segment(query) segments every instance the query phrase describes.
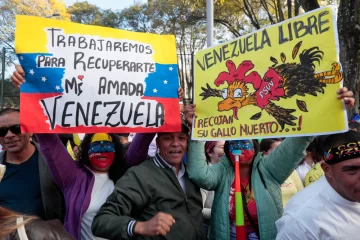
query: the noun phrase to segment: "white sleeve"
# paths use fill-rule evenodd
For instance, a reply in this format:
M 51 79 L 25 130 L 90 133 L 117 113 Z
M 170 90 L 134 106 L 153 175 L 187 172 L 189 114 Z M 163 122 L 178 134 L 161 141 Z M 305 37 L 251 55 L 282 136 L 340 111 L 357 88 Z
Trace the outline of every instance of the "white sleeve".
M 318 240 L 311 231 L 310 229 L 296 219 L 291 218 L 293 217 L 287 216 L 282 216 L 277 222 L 276 220 L 277 234 L 276 240 L 305 240 L 303 239 L 310 240 Z
M 205 203 L 207 199 L 208 195 L 208 191 L 204 189 L 201 188 L 200 191 L 201 189 L 202 200 L 203 204 L 203 208 L 202 212 L 204 220 L 210 220 L 211 216 L 211 208 L 209 208 L 205 207 Z
M 204 207 L 208 194 L 208 191 L 204 189 L 201 188 L 200 190 L 201 190 L 202 199 L 203 207 Z

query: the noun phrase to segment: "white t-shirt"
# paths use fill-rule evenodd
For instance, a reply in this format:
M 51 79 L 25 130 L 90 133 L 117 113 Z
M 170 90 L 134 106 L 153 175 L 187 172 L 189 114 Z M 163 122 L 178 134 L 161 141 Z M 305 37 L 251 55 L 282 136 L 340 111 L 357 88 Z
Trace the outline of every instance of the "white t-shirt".
M 314 164 L 310 165 L 312 166 L 308 165 L 305 161 L 304 164 L 299 165 L 296 169 L 297 172 L 303 184 L 304 185 L 305 185 L 304 180 L 306 175 L 311 168 L 311 167 L 315 165 Z
M 324 175 L 317 181 L 297 193 L 287 204 L 283 215 L 276 223 L 278 234 L 276 240 L 330 240 L 360 239 L 360 203 L 348 201 L 338 194 L 330 185 Z
M 94 173 L 95 179 L 94 186 L 92 190 L 91 196 L 91 200 L 88 208 L 82 218 L 81 227 L 81 240 L 99 240 L 104 239 L 96 237 L 92 234 L 91 227 L 93 220 L 100 208 L 105 202 L 108 196 L 112 193 L 114 189 L 114 185 L 113 181 L 109 179 L 109 175 L 106 173 L 104 174 Z
M 154 139 L 152 141 L 149 146 L 148 154 L 150 157 L 154 157 L 157 152 L 157 148 L 156 141 L 157 135 L 155 135 Z

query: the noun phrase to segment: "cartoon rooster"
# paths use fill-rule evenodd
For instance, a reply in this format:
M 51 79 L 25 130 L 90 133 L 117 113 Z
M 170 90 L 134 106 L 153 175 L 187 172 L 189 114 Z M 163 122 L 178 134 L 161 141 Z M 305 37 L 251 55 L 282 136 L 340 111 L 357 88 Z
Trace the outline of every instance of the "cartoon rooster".
M 203 92 L 200 95 L 203 101 L 209 97 L 221 97 L 224 99 L 218 103 L 218 111 L 226 111 L 233 110 L 234 117 L 238 120 L 237 110 L 247 105 L 255 105 L 273 116 L 282 128 L 286 125 L 294 126 L 296 125 L 293 121 L 298 118 L 291 114 L 297 110 L 293 109 L 286 109 L 276 105 L 273 101 L 277 101 L 281 98 L 290 98 L 296 95 L 304 96 L 308 94 L 315 96 L 319 93 L 324 93 L 324 87 L 328 84 L 334 84 L 339 82 L 343 79 L 339 63 L 333 63 L 331 71 L 315 73 L 315 62 L 320 63 L 324 54 L 317 46 L 309 49 L 305 49 L 299 56 L 300 63 L 285 63 L 286 57 L 284 53 L 281 53 L 282 64 L 278 65 L 278 61 L 272 57 L 270 59 L 274 64 L 265 74 L 262 79 L 256 71 L 248 72 L 254 68 L 254 64 L 250 61 L 243 61 L 237 68 L 232 60 L 227 60 L 226 65 L 229 71 L 220 73 L 214 82 L 217 87 L 227 82 L 229 87 L 220 90 L 211 88 L 208 83 L 206 87 L 202 87 Z M 295 59 L 302 43 L 300 41 L 293 49 L 292 57 Z M 249 93 L 248 83 L 252 85 L 256 92 Z

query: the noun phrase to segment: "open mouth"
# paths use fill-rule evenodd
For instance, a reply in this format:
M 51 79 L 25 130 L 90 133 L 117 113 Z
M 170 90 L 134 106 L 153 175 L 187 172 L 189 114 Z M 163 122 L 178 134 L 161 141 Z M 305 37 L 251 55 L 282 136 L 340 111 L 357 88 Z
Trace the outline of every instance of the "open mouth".
M 9 146 L 10 144 L 10 146 L 13 145 L 14 145 L 20 141 L 21 140 L 19 140 L 15 141 L 7 142 L 4 144 Z
M 168 152 L 173 156 L 180 156 L 182 153 L 182 151 L 178 150 L 173 150 Z
M 103 161 L 107 160 L 107 157 L 102 156 L 98 156 L 97 159 L 98 160 Z
M 226 111 L 233 110 L 233 117 L 236 119 L 238 119 L 238 110 L 241 106 L 240 102 L 238 101 L 236 101 L 230 98 L 224 100 L 218 104 L 218 111 Z

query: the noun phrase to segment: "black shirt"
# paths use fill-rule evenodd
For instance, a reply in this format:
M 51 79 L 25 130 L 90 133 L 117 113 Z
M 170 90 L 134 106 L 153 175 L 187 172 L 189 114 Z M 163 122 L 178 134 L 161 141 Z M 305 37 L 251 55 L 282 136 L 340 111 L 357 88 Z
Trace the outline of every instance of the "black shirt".
M 36 149 L 32 156 L 26 161 L 20 164 L 13 164 L 5 162 L 3 163 L 6 167 L 6 171 L 4 176 L 0 184 L 0 206 L 21 213 L 31 215 L 35 215 L 44 218 L 44 210 L 42 202 L 40 183 L 40 179 L 38 161 L 38 152 Z M 3 158 L 6 159 L 6 156 Z

